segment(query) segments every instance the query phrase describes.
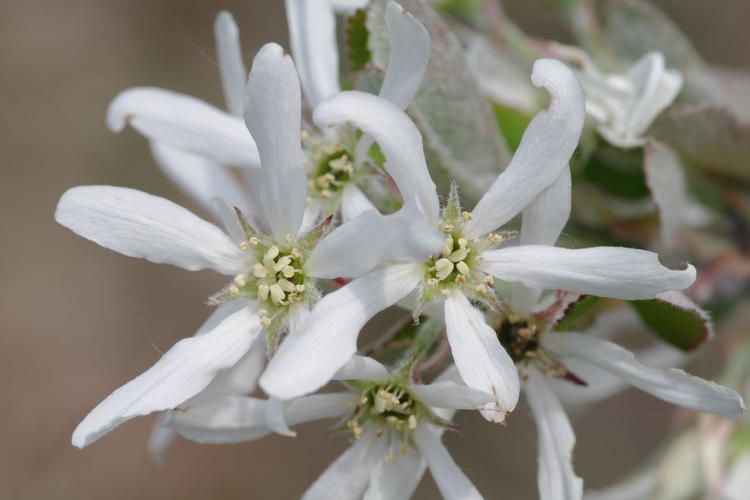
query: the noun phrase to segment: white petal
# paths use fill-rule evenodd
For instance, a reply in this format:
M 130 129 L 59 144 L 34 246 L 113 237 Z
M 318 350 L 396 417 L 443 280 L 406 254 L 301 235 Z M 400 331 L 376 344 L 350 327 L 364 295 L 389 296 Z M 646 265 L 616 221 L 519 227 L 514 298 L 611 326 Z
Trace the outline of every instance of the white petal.
M 685 289 L 695 281 L 696 269 L 691 264 L 684 270 L 670 270 L 661 264 L 656 253 L 643 250 L 618 247 L 596 247 L 581 249 L 569 249 L 538 245 L 524 245 L 490 251 L 483 254 L 484 262 L 482 270 L 503 280 L 522 283 L 533 288 L 570 290 L 579 293 L 626 300 L 649 299 L 664 291 Z
M 578 143 L 585 118 L 583 95 L 579 84 L 572 72 L 563 64 L 554 60 L 542 59 L 535 62 L 531 79 L 535 86 L 546 88 L 550 95 L 550 102 L 547 109 L 540 111 L 529 124 L 511 162 L 485 194 L 472 212 L 474 218 L 465 225 L 465 233 L 471 237 L 478 237 L 490 232 L 506 223 L 516 215 L 540 193 L 554 182 L 566 167 Z
M 299 70 L 299 76 L 308 102 L 313 109 L 321 102 L 339 91 L 339 66 L 335 18 L 330 0 L 285 0 L 292 55 Z
M 151 140 L 206 157 L 220 164 L 252 168 L 257 168 L 260 164 L 257 147 L 242 120 L 195 98 L 163 89 L 147 87 L 137 87 L 122 92 L 110 103 L 107 113 L 107 124 L 114 132 L 120 132 L 128 123 L 134 128 Z
M 494 396 L 486 392 L 471 388 L 462 384 L 446 381 L 441 382 L 436 382 L 426 385 L 417 384 L 410 387 L 410 390 L 418 400 L 430 407 L 449 409 L 478 409 L 488 403 L 496 401 Z
M 386 453 L 386 439 L 377 437 L 373 431 L 369 429 L 362 438 L 358 440 L 332 463 L 304 494 L 302 500 L 357 500 L 361 498 L 368 484 L 372 472 L 379 463 L 385 459 Z
M 672 103 L 679 93 L 683 84 L 683 77 L 678 71 L 666 69 L 663 53 L 655 52 L 650 52 L 637 61 L 628 71 L 628 77 L 635 82 L 638 88 L 637 93 L 637 99 L 634 103 L 627 120 L 626 129 L 636 137 L 643 135 L 656 117 L 668 106 Z
M 216 214 L 211 200 L 215 197 L 219 197 L 231 204 L 246 211 L 246 195 L 242 190 L 239 178 L 235 177 L 229 169 L 204 156 L 198 155 L 160 143 L 150 142 L 151 151 L 157 164 L 169 179 L 201 205 L 202 208 L 210 213 Z
M 542 374 L 535 368 L 531 367 L 528 371 L 528 378 L 524 385 L 526 396 L 537 426 L 538 438 L 538 486 L 541 500 L 581 500 L 583 492 L 583 480 L 575 474 L 572 464 L 572 455 L 575 442 L 575 436 L 569 420 L 556 395 L 547 385 Z
M 219 372 L 205 389 L 185 404 L 186 407 L 195 404 L 206 399 L 222 395 L 241 395 L 248 394 L 254 391 L 261 373 L 266 363 L 266 343 L 264 338 L 259 337 L 237 363 L 230 367 Z M 209 318 L 207 323 L 213 319 Z
M 371 136 L 378 144 L 386 160 L 384 167 L 393 178 L 405 200 L 414 199 L 427 217 L 430 224 L 437 227 L 439 215 L 439 204 L 435 185 L 428 172 L 423 150 L 422 139 L 418 129 L 405 113 L 389 102 L 376 96 L 361 92 L 351 91 L 338 94 L 315 109 L 314 120 L 320 127 L 349 122 Z
M 571 181 L 569 168 L 564 168 L 562 173 L 555 182 L 536 197 L 522 212 L 522 224 L 520 236 L 520 245 L 532 244 L 554 245 L 566 224 L 569 217 L 571 206 Z M 515 314 L 524 316 L 529 314 L 541 295 L 541 289 L 531 289 L 520 283 L 514 283 L 511 292 L 511 303 L 512 309 Z
M 390 1 L 386 6 L 385 13 L 385 22 L 388 29 L 390 44 L 390 52 L 388 64 L 379 95 L 401 109 L 406 109 L 417 92 L 422 80 L 429 61 L 430 51 L 430 40 L 428 32 L 420 22 L 394 1 Z
M 403 209 L 393 214 L 384 216 L 375 210 L 367 211 L 356 218 L 338 227 L 317 244 L 305 264 L 306 275 L 322 278 L 353 277 L 361 276 L 380 264 L 391 261 L 420 262 L 439 251 L 444 241 L 444 236 L 425 220 L 416 204 L 407 202 Z
M 627 381 L 634 386 L 665 401 L 690 409 L 715 413 L 735 420 L 741 417 L 745 407 L 741 397 L 734 391 L 728 388 L 700 378 L 692 376 L 679 369 L 673 368 L 664 370 L 647 367 L 639 363 L 632 353 L 612 342 L 577 333 L 564 333 L 556 332 L 545 336 L 542 340 L 544 346 L 562 355 L 580 358 Z
M 519 397 L 520 383 L 515 365 L 500 343 L 494 330 L 486 324 L 480 311 L 473 307 L 461 292 L 455 291 L 445 301 L 445 319 L 448 338 L 455 363 L 466 385 L 493 395 L 496 400 L 485 405 L 482 414 L 486 419 L 496 422 L 504 422 L 506 412 L 514 410 Z
M 429 466 L 431 474 L 443 497 L 447 500 L 457 500 L 482 499 L 482 496 L 453 460 L 435 432 L 430 429 L 428 425 L 420 425 L 414 433 L 414 437 L 417 447 Z
M 368 488 L 364 495 L 363 500 L 408 500 L 412 497 L 424 474 L 427 465 L 421 453 L 410 450 L 409 453 L 399 455 L 396 461 L 392 463 L 382 459 L 374 468 L 371 474 Z
M 177 436 L 177 434 L 171 424 L 172 415 L 168 411 L 159 415 L 153 427 L 148 439 L 148 446 L 149 452 L 154 460 L 159 464 L 165 464 L 167 460 L 168 451 Z
M 336 372 L 333 378 L 337 380 L 383 380 L 388 378 L 388 370 L 379 362 L 372 358 L 358 355 L 354 355 L 351 359 Z
M 174 413 L 173 425 L 181 435 L 196 442 L 217 444 L 222 443 L 236 443 L 258 439 L 272 432 L 267 420 L 269 401 L 250 397 L 226 395 L 213 398 Z M 339 417 L 351 411 L 353 400 L 358 396 L 352 392 L 318 394 L 301 397 L 283 404 L 284 420 L 290 426 L 323 419 Z
M 270 397 L 267 402 L 266 407 L 266 421 L 270 429 L 279 434 L 288 437 L 296 437 L 297 434 L 288 427 L 284 414 L 286 402 L 278 398 Z
M 343 222 L 347 222 L 369 210 L 376 210 L 375 206 L 354 183 L 348 183 L 342 191 L 340 209 Z
M 750 495 L 750 452 L 746 448 L 734 460 L 729 469 L 723 488 L 723 494 L 727 500 L 739 500 L 748 498 Z
M 644 168 L 646 181 L 654 201 L 659 211 L 661 243 L 668 248 L 675 248 L 677 234 L 681 227 L 698 227 L 706 225 L 711 222 L 711 216 L 709 212 L 691 198 L 688 189 L 684 166 L 675 152 L 665 144 L 652 139 L 646 142 L 645 149 Z
M 211 203 L 213 210 L 217 215 L 223 226 L 226 233 L 231 236 L 234 241 L 238 245 L 247 240 L 247 236 L 234 208 L 235 207 L 239 208 L 237 205 L 231 206 L 222 198 L 218 197 L 211 198 Z
M 290 307 L 288 320 L 289 322 L 289 335 L 296 336 L 305 323 L 308 319 L 310 314 L 310 307 L 308 304 L 299 302 Z
M 73 433 L 72 444 L 77 447 L 87 446 L 125 421 L 137 416 L 175 408 L 206 388 L 219 371 L 235 364 L 248 350 L 261 328 L 257 315 L 251 308 L 243 308 L 226 318 L 210 332 L 182 340 L 176 344 L 152 367 L 114 392 L 94 409 L 79 425 Z
M 242 117 L 244 109 L 244 94 L 247 76 L 247 72 L 243 60 L 239 36 L 239 30 L 232 15 L 226 11 L 220 11 L 216 18 L 214 26 L 214 33 L 219 67 L 226 106 L 230 113 L 238 117 Z
M 332 7 L 336 13 L 348 15 L 361 8 L 365 8 L 369 5 L 369 0 L 329 0 Z
M 260 385 L 267 393 L 283 399 L 288 399 L 315 391 L 329 381 L 339 369 L 347 363 L 356 350 L 356 341 L 361 329 L 368 320 L 378 312 L 392 305 L 415 289 L 422 277 L 420 266 L 406 264 L 389 266 L 372 272 L 327 295 L 315 306 L 302 334 L 288 337 L 282 344 L 261 379 Z
M 60 198 L 55 215 L 56 221 L 83 237 L 105 247 L 131 257 L 143 258 L 152 262 L 172 264 L 191 271 L 209 268 L 224 274 L 234 274 L 242 270 L 247 258 L 223 231 L 168 200 L 132 189 L 109 186 L 80 186 L 69 190 Z
M 255 57 L 248 81 L 245 97 L 245 121 L 257 144 L 262 166 L 260 199 L 267 222 L 274 235 L 279 239 L 289 235 L 296 236 L 301 224 L 306 205 L 306 175 L 303 169 L 300 137 L 301 103 L 299 83 L 294 65 L 290 57 L 284 54 L 283 49 L 277 44 L 269 43 L 264 46 Z

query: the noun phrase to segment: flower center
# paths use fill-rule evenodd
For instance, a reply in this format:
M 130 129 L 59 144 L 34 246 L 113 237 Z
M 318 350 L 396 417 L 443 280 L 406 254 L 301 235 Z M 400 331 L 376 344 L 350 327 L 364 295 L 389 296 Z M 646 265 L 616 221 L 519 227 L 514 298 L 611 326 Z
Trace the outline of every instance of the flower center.
M 321 137 L 303 131 L 302 140 L 309 163 L 308 192 L 310 202 L 314 197 L 326 200 L 333 198 L 341 192 L 348 182 L 352 181 L 354 170 L 353 156 L 348 149 L 339 143 L 331 144 Z
M 390 441 L 391 450 L 386 459 L 389 463 L 396 460 L 395 450 L 397 446 L 401 454 L 407 453 L 410 448 L 414 446 L 412 433 L 416 428 L 421 419 L 430 417 L 430 411 L 415 399 L 403 385 L 393 382 L 372 384 L 365 387 L 358 400 L 356 408 L 346 422 L 346 426 L 358 440 L 363 434 L 367 426 L 374 426 L 375 432 L 378 437 L 386 436 Z
M 496 330 L 497 336 L 501 344 L 508 353 L 513 361 L 517 363 L 529 359 L 537 358 L 539 345 L 538 336 L 538 329 L 537 325 L 527 319 L 515 320 L 506 319 L 500 325 Z

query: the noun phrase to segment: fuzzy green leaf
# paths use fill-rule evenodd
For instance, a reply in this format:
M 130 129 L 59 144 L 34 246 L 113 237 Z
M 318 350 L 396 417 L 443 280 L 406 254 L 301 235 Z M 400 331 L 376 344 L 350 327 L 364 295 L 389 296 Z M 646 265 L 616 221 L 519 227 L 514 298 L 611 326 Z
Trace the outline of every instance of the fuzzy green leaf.
M 359 9 L 347 19 L 346 40 L 347 52 L 350 68 L 352 72 L 357 72 L 361 70 L 370 62 L 372 55 L 368 46 L 369 33 L 366 25 L 367 21 L 367 14 L 363 9 Z
M 713 328 L 708 314 L 680 292 L 666 292 L 651 300 L 633 301 L 631 303 L 643 321 L 655 334 L 668 343 L 686 351 L 694 349 L 713 336 Z

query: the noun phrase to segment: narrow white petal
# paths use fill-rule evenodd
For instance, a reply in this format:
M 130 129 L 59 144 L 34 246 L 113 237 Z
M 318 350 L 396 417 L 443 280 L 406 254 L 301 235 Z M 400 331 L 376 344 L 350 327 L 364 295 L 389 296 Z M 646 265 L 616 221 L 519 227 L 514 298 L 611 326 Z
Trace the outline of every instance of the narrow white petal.
M 459 500 L 480 499 L 484 498 L 453 460 L 437 434 L 430 429 L 428 425 L 420 425 L 414 433 L 414 439 L 420 452 L 430 468 L 430 472 L 442 495 L 447 500 Z
M 522 223 L 520 237 L 520 245 L 526 245 L 531 244 L 554 245 L 567 222 L 571 207 L 571 183 L 570 170 L 566 167 L 556 181 L 536 197 L 522 212 Z M 520 283 L 514 283 L 511 292 L 511 304 L 513 312 L 518 315 L 528 315 L 541 295 L 541 289 L 531 289 Z
M 410 390 L 418 400 L 430 407 L 449 409 L 467 409 L 474 410 L 484 406 L 484 405 L 495 401 L 495 397 L 487 392 L 478 390 L 455 382 L 444 381 L 442 382 L 436 382 L 426 385 L 411 385 Z
M 260 199 L 266 219 L 275 237 L 283 238 L 288 234 L 296 236 L 301 224 L 306 205 L 306 175 L 303 169 L 300 137 L 301 101 L 298 77 L 292 60 L 278 44 L 270 43 L 264 46 L 255 57 L 248 81 L 245 97 L 245 120 L 248 128 L 256 140 L 262 167 Z
M 358 355 L 354 355 L 351 359 L 336 372 L 333 378 L 337 380 L 383 380 L 388 378 L 388 371 L 384 365 L 372 358 Z
M 444 241 L 444 237 L 435 226 L 429 224 L 416 204 L 407 202 L 403 209 L 393 214 L 384 216 L 376 210 L 367 211 L 356 218 L 338 227 L 317 244 L 305 264 L 305 271 L 308 275 L 320 278 L 353 277 L 361 276 L 380 264 L 391 261 L 420 262 L 439 251 Z
M 266 364 L 266 345 L 265 338 L 258 337 L 247 352 L 239 361 L 229 368 L 219 371 L 208 386 L 184 405 L 189 406 L 210 398 L 222 395 L 242 395 L 251 393 L 256 389 L 258 380 L 262 371 Z M 214 318 L 210 318 L 206 323 L 211 322 Z
M 151 142 L 150 146 L 152 154 L 157 164 L 167 177 L 180 188 L 189 195 L 209 213 L 216 214 L 211 200 L 215 197 L 219 197 L 231 204 L 246 211 L 246 195 L 242 190 L 239 178 L 235 177 L 229 169 L 211 159 L 163 144 Z
M 420 266 L 411 264 L 389 266 L 372 272 L 351 282 L 337 291 L 325 296 L 314 308 L 302 334 L 288 337 L 282 344 L 261 379 L 260 385 L 267 393 L 283 399 L 288 399 L 315 391 L 329 381 L 341 367 L 345 365 L 356 351 L 356 341 L 361 329 L 368 320 L 378 312 L 392 305 L 415 289 L 422 277 Z
M 583 480 L 575 474 L 572 464 L 572 455 L 575 442 L 575 436 L 569 420 L 556 395 L 547 385 L 542 374 L 532 366 L 528 371 L 528 378 L 524 384 L 525 393 L 537 427 L 538 437 L 538 485 L 540 498 L 544 500 L 581 500 L 583 492 Z
M 196 442 L 217 444 L 242 442 L 257 439 L 271 433 L 272 429 L 267 420 L 269 400 L 233 395 L 223 395 L 204 401 L 174 413 L 173 426 L 181 435 Z M 323 419 L 339 417 L 351 411 L 352 403 L 358 395 L 348 392 L 317 394 L 299 398 L 283 403 L 284 421 L 291 426 Z
M 629 115 L 627 119 L 626 128 L 635 138 L 643 135 L 656 117 L 675 100 L 683 85 L 683 77 L 678 71 L 666 69 L 663 53 L 651 52 L 640 58 L 628 71 L 628 78 L 637 84 L 637 96 Z
M 421 453 L 411 449 L 407 454 L 400 454 L 396 461 L 392 463 L 382 459 L 374 468 L 371 474 L 368 488 L 364 495 L 363 500 L 408 500 L 412 497 L 424 474 L 427 465 Z
M 286 402 L 278 398 L 270 397 L 267 402 L 266 407 L 266 421 L 270 429 L 277 433 L 287 437 L 296 437 L 297 434 L 288 427 L 284 414 Z
M 257 314 L 249 308 L 243 308 L 226 318 L 210 332 L 182 340 L 176 344 L 151 368 L 115 391 L 94 409 L 79 425 L 73 433 L 72 442 L 75 447 L 85 447 L 127 420 L 154 412 L 175 408 L 206 388 L 219 371 L 235 364 L 248 350 L 261 329 Z
M 740 419 L 745 407 L 742 398 L 734 391 L 728 388 L 700 378 L 692 376 L 679 369 L 673 368 L 663 370 L 647 367 L 638 362 L 632 353 L 612 342 L 577 333 L 563 333 L 557 332 L 543 337 L 542 341 L 544 346 L 562 355 L 580 358 L 623 379 L 634 386 L 665 401 L 693 410 L 715 413 L 734 420 Z
M 679 230 L 683 227 L 698 227 L 706 225 L 711 222 L 712 217 L 708 211 L 692 199 L 688 189 L 684 166 L 678 156 L 668 145 L 649 138 L 644 149 L 645 154 L 644 163 L 645 177 L 653 199 L 659 211 L 659 215 L 661 243 L 668 248 L 674 248 Z
M 456 365 L 465 383 L 472 388 L 494 395 L 494 401 L 485 405 L 482 413 L 485 418 L 494 422 L 504 422 L 506 412 L 514 410 L 519 397 L 520 383 L 515 365 L 500 343 L 494 330 L 486 324 L 480 311 L 473 307 L 462 292 L 454 291 L 445 301 L 445 319 L 448 339 Z
M 345 223 L 355 218 L 368 210 L 376 210 L 375 206 L 354 183 L 348 183 L 344 188 L 341 195 L 341 201 L 340 206 L 342 219 Z
M 329 0 L 332 7 L 336 13 L 348 15 L 361 8 L 365 8 L 369 5 L 369 0 Z
M 401 109 L 406 109 L 419 88 L 429 61 L 430 51 L 430 40 L 428 32 L 420 22 L 394 1 L 390 1 L 386 6 L 385 13 L 385 22 L 388 29 L 390 44 L 390 55 L 383 82 L 379 95 Z
M 292 55 L 299 70 L 299 76 L 308 102 L 313 109 L 321 102 L 339 91 L 339 64 L 336 31 L 335 16 L 330 0 L 285 0 Z
M 148 446 L 149 452 L 153 459 L 159 464 L 166 464 L 168 453 L 171 446 L 178 434 L 171 425 L 172 414 L 168 412 L 162 412 L 158 417 L 153 427 L 148 439 Z
M 314 114 L 314 120 L 320 127 L 349 122 L 373 138 L 379 145 L 386 159 L 385 169 L 392 176 L 405 200 L 415 200 L 433 226 L 438 226 L 439 204 L 435 185 L 428 172 L 423 149 L 422 138 L 417 128 L 405 113 L 389 102 L 379 97 L 361 92 L 351 91 L 338 94 L 316 108 Z
M 696 271 L 692 264 L 683 270 L 671 270 L 661 264 L 656 253 L 643 250 L 618 247 L 596 247 L 581 249 L 569 249 L 538 245 L 524 245 L 491 251 L 483 253 L 484 263 L 481 268 L 486 272 L 503 280 L 522 283 L 533 288 L 570 290 L 579 293 L 626 300 L 651 299 L 661 292 L 685 289 L 695 281 Z
M 168 200 L 132 189 L 109 186 L 80 186 L 69 190 L 60 198 L 55 215 L 56 221 L 81 236 L 105 247 L 131 257 L 143 258 L 152 262 L 172 264 L 191 271 L 209 268 L 224 274 L 234 274 L 243 268 L 247 258 L 223 231 Z
M 204 156 L 220 164 L 251 168 L 257 168 L 260 164 L 257 147 L 242 120 L 195 98 L 163 89 L 147 87 L 137 87 L 122 92 L 110 103 L 107 113 L 107 124 L 114 132 L 120 132 L 128 123 L 134 128 L 151 140 Z
M 303 495 L 302 500 L 357 500 L 361 498 L 370 480 L 371 473 L 378 464 L 386 458 L 386 439 L 377 437 L 371 429 L 333 462 Z
M 247 72 L 243 60 L 239 36 L 239 30 L 232 15 L 226 11 L 220 11 L 216 18 L 214 26 L 214 34 L 219 68 L 226 106 L 230 113 L 238 117 L 242 117 L 244 109 L 244 94 L 247 76 Z
M 540 193 L 555 181 L 566 167 L 578 143 L 585 118 L 583 95 L 579 84 L 572 72 L 561 62 L 548 59 L 540 59 L 534 65 L 531 79 L 535 86 L 546 88 L 550 96 L 550 102 L 547 108 L 539 112 L 529 124 L 511 162 L 485 194 L 472 212 L 473 218 L 464 228 L 470 237 L 478 237 L 490 232 L 506 223 L 516 215 Z

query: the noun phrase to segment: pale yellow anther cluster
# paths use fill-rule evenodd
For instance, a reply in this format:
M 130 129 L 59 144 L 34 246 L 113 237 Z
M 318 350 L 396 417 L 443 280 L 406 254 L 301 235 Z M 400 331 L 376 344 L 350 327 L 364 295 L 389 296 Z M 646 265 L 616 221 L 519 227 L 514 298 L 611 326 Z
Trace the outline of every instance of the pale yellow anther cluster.
M 302 273 L 298 267 L 300 255 L 299 249 L 293 247 L 288 254 L 282 254 L 277 245 L 272 245 L 264 253 L 261 260 L 253 265 L 251 271 L 256 283 L 258 300 L 262 302 L 268 301 L 272 304 L 278 306 L 288 305 L 299 300 L 300 296 L 305 290 L 304 284 L 294 282 L 295 275 Z

